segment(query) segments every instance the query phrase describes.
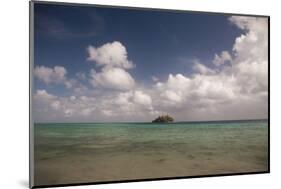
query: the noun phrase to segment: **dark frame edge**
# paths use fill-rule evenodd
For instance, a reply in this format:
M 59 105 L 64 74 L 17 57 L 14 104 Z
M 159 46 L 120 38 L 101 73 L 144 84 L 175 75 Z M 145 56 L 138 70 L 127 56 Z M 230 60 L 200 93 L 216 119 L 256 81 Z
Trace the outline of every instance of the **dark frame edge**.
M 33 133 L 34 135 L 33 126 L 32 107 L 32 97 L 33 83 L 32 74 L 34 59 L 33 60 L 34 54 L 34 1 L 30 0 L 32 1 L 29 1 L 29 188 L 33 188 L 34 186 L 34 146 Z
M 162 181 L 169 180 L 182 179 L 201 178 L 223 177 L 230 176 L 252 175 L 263 174 L 268 174 L 270 173 L 268 169 L 267 171 L 255 172 L 234 173 L 219 174 L 207 175 L 188 176 L 172 177 L 153 178 L 145 179 L 138 179 L 124 180 L 108 181 L 92 182 L 76 183 L 64 184 L 46 185 L 36 185 L 30 188 L 46 188 L 61 187 L 80 186 L 94 185 L 107 184 L 127 183 L 138 182 L 145 182 L 150 181 L 148 182 L 157 181 Z
M 270 126 L 271 128 L 270 121 L 270 16 L 267 17 L 268 21 L 268 170 L 270 174 L 270 166 L 271 168 L 270 159 L 271 155 L 270 154 Z
M 114 5 L 107 5 L 97 4 L 83 3 L 63 2 L 52 1 L 34 0 L 30 0 L 35 4 L 40 4 L 59 5 L 76 6 L 80 6 L 91 7 L 89 6 L 100 8 L 110 8 L 123 9 L 134 10 L 138 10 L 161 11 L 169 12 L 186 13 L 190 12 L 195 13 L 200 13 L 207 14 L 224 15 L 239 16 L 258 17 L 269 17 L 269 15 L 265 15 L 259 14 L 261 15 L 255 14 L 251 14 L 235 13 L 227 12 L 229 13 L 223 12 L 216 12 L 191 10 L 179 9 L 175 9 L 157 8 L 141 7 Z

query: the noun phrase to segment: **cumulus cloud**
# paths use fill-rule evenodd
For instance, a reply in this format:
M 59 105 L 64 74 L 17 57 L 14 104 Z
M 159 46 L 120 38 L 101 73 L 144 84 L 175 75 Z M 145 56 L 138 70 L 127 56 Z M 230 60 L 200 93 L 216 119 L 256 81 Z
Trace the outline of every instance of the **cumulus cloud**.
M 182 96 L 181 92 L 177 92 L 170 90 L 166 90 L 160 95 L 163 97 L 169 102 L 173 104 L 174 103 L 181 103 L 183 99 Z
M 65 76 L 67 73 L 66 69 L 64 67 L 60 66 L 56 66 L 53 68 L 51 68 L 43 66 L 36 66 L 34 70 L 34 76 L 41 80 L 45 83 L 47 84 L 54 83 L 60 83 L 64 81 L 65 80 Z
M 89 116 L 94 110 L 96 107 L 94 106 L 95 98 L 93 97 L 87 97 L 82 95 L 78 97 L 71 95 L 73 96 L 58 96 L 51 94 L 50 94 L 45 90 L 37 90 L 34 95 L 33 97 L 34 101 L 34 110 L 35 118 L 39 120 L 56 120 L 59 118 L 63 119 L 71 117 L 79 118 L 85 118 L 85 116 Z
M 159 92 L 164 99 L 159 99 L 162 101 L 168 103 L 170 102 L 173 105 L 181 106 L 185 104 L 184 103 L 192 100 L 193 103 L 202 102 L 202 100 L 207 99 L 220 101 L 225 100 L 232 100 L 235 96 L 235 95 L 238 90 L 235 82 L 232 78 L 225 75 L 208 75 L 196 74 L 191 78 L 186 77 L 180 74 L 175 75 L 175 76 L 171 74 L 166 82 L 162 83 L 157 83 L 155 87 L 156 87 Z
M 194 62 L 193 67 L 193 69 L 197 72 L 201 74 L 214 74 L 215 72 L 215 71 L 209 68 L 203 64 L 202 65 L 199 61 L 195 61 L 197 62 Z
M 235 62 L 248 61 L 260 61 L 258 62 L 265 60 L 267 61 L 268 53 L 267 49 L 268 45 L 268 29 L 267 25 L 268 23 L 267 18 L 251 17 L 233 16 L 229 18 L 230 22 L 234 24 L 238 27 L 242 29 L 245 33 L 240 36 L 236 38 L 235 43 L 233 46 L 234 56 L 235 54 L 236 58 Z
M 92 68 L 90 72 L 90 78 L 91 76 L 90 82 L 93 87 L 100 87 L 108 89 L 128 90 L 133 88 L 135 84 L 135 81 L 131 75 L 126 70 L 134 67 L 133 63 L 127 59 L 127 51 L 125 47 L 118 41 L 113 41 L 115 42 L 105 44 L 99 47 L 94 47 L 90 45 L 87 50 L 89 54 L 88 61 L 94 61 L 98 67 L 102 67 L 101 71 L 97 72 Z
M 86 74 L 82 72 L 78 72 L 77 74 L 76 72 L 76 77 L 81 80 L 85 81 L 86 79 Z
M 34 69 L 34 76 L 47 85 L 54 84 L 60 84 L 64 85 L 66 89 L 73 89 L 74 92 L 79 92 L 86 91 L 87 89 L 84 85 L 75 78 L 70 78 L 72 79 L 67 78 L 67 69 L 62 66 L 55 66 L 52 68 L 44 66 L 36 66 Z M 83 73 L 77 73 L 76 75 L 78 79 L 82 80 L 85 79 L 85 74 Z
M 152 81 L 157 82 L 159 79 L 155 76 L 153 76 L 151 77 Z
M 115 41 L 111 43 L 107 43 L 99 47 L 95 47 L 90 45 L 87 49 L 89 55 L 88 58 L 89 61 L 93 61 L 99 66 L 111 66 L 118 67 L 126 69 L 130 69 L 134 66 L 132 62 L 128 59 L 127 55 L 127 51 L 125 47 L 122 43 L 118 41 Z
M 268 35 L 267 18 L 246 17 L 248 18 L 236 16 L 234 17 L 230 17 L 230 21 L 246 32 L 240 36 L 236 38 L 233 48 L 234 59 L 232 62 L 232 69 L 233 73 L 244 92 L 251 93 L 263 92 L 267 92 L 268 84 Z
M 47 91 L 43 89 L 44 90 L 37 90 L 35 95 L 34 96 L 35 99 L 39 98 L 37 99 L 43 99 L 43 101 L 47 101 L 53 99 L 57 98 L 56 97 L 48 93 L 47 92 Z
M 90 75 L 91 78 L 90 81 L 92 85 L 92 86 L 96 87 L 98 86 L 109 89 L 114 89 L 125 90 L 133 88 L 135 84 L 135 82 L 131 75 L 123 69 L 120 68 L 106 67 L 102 69 L 102 71 L 97 73 L 94 69 L 91 70 Z
M 186 77 L 181 74 L 177 74 L 174 76 L 173 74 L 169 74 L 168 79 L 165 83 L 158 82 L 156 85 L 157 88 L 161 90 L 162 89 L 168 88 L 168 89 L 176 91 L 182 90 L 183 91 L 188 91 L 188 87 L 190 83 L 190 79 Z
M 117 94 L 112 98 L 113 100 L 108 102 L 111 104 L 109 105 L 112 115 L 115 115 L 115 118 L 118 119 L 120 118 L 125 120 L 126 121 L 136 121 L 148 119 L 151 119 L 159 113 L 159 112 L 154 109 L 152 105 L 152 100 L 151 95 L 141 90 L 132 90 L 125 92 L 121 92 Z M 114 108 L 111 107 L 116 107 Z
M 141 91 L 137 90 L 138 91 L 134 91 L 134 102 L 141 105 L 145 105 L 150 106 L 152 102 L 151 97 L 147 94 Z
M 215 55 L 213 62 L 214 65 L 219 66 L 227 62 L 228 60 L 229 62 L 233 59 L 232 58 L 229 52 L 227 51 L 222 51 L 220 55 L 216 54 Z
M 152 100 L 149 94 L 146 93 L 140 90 L 136 90 L 134 91 L 122 92 L 117 95 L 114 101 L 117 105 L 121 105 L 125 106 L 130 105 L 136 105 L 140 106 L 147 107 L 147 108 L 151 106 Z

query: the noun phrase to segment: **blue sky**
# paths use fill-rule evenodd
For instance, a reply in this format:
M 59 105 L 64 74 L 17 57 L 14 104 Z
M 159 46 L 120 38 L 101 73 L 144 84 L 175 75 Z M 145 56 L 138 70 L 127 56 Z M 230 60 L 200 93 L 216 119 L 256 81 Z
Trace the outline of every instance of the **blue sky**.
M 127 49 L 130 58 L 137 65 L 137 69 L 132 70 L 132 73 L 137 80 L 146 83 L 150 81 L 153 75 L 163 79 L 170 73 L 175 74 L 179 72 L 191 75 L 192 59 L 199 59 L 207 65 L 212 67 L 212 60 L 215 53 L 225 50 L 231 50 L 234 39 L 241 31 L 227 20 L 228 16 L 197 13 L 179 13 L 155 11 L 149 11 L 118 9 L 87 7 L 80 7 L 38 4 L 35 8 L 35 63 L 38 65 L 46 65 L 50 66 L 61 65 L 68 69 L 68 73 L 73 75 L 78 71 L 87 71 L 92 67 L 85 57 L 87 56 L 86 47 L 90 44 L 98 46 L 108 42 L 116 41 L 122 41 L 122 43 Z M 55 93 L 64 92 L 53 89 Z M 40 88 L 42 83 L 38 82 L 38 88 Z M 47 27 L 50 31 L 45 31 Z
M 168 84 L 169 80 L 179 74 L 190 80 L 196 79 L 196 74 L 204 75 L 207 79 L 212 72 L 212 78 L 224 75 L 230 64 L 239 64 L 238 59 L 240 54 L 245 54 L 239 48 L 235 49 L 236 39 L 243 35 L 247 37 L 250 31 L 256 32 L 256 36 L 265 35 L 264 23 L 268 20 L 245 17 L 241 19 L 237 17 L 231 20 L 229 15 L 188 12 L 181 12 L 132 10 L 117 8 L 108 8 L 43 4 L 39 3 L 35 5 L 35 22 L 34 39 L 35 51 L 34 56 L 35 68 L 42 66 L 53 70 L 55 66 L 62 66 L 67 72 L 62 74 L 64 82 L 72 80 L 85 88 L 84 94 L 78 94 L 84 96 L 91 95 L 99 99 L 111 93 L 117 98 L 123 93 L 131 92 L 134 97 L 135 91 L 141 91 L 151 99 L 151 108 L 157 112 L 152 115 L 162 112 L 172 113 L 176 111 L 182 111 L 182 107 L 159 107 L 160 111 L 155 109 L 158 106 L 153 97 L 156 93 L 154 89 L 157 83 Z M 112 44 L 118 42 L 125 48 L 126 59 L 132 62 L 133 68 L 128 69 L 121 66 L 118 67 L 130 75 L 135 83 L 133 88 L 119 91 L 108 87 L 103 88 L 97 84 L 104 81 L 94 81 L 94 85 L 89 80 L 90 70 L 94 70 L 96 75 L 105 72 L 109 67 L 100 65 L 97 59 L 89 60 L 88 46 L 98 48 L 106 44 Z M 63 82 L 52 82 L 48 83 L 42 70 L 40 75 L 35 73 L 34 88 L 34 94 L 38 90 L 43 90 L 57 98 L 79 95 L 74 92 L 74 87 L 66 88 Z M 267 107 L 264 100 L 258 105 L 263 107 L 262 113 L 253 112 L 248 118 L 266 117 Z M 214 62 L 216 54 L 223 65 L 218 67 Z M 185 101 L 194 96 L 193 92 L 187 96 L 179 96 Z M 223 60 L 221 52 L 225 51 L 231 58 Z M 50 117 L 45 120 L 66 120 L 62 117 Z M 166 88 L 159 94 L 169 94 L 170 89 Z M 220 119 L 224 116 L 216 114 L 212 119 Z M 82 74 L 85 78 L 77 78 L 78 73 Z M 261 25 L 262 30 L 257 29 L 256 25 Z M 182 95 L 186 91 L 182 91 L 176 95 Z M 184 119 L 185 111 L 179 119 Z M 200 68 L 195 68 L 196 61 Z M 238 77 L 237 73 L 233 71 L 233 75 Z M 143 120 L 144 116 L 135 120 Z M 252 58 L 259 58 L 251 55 L 248 56 Z M 112 119 L 105 117 L 100 120 Z M 111 120 L 118 120 L 117 116 Z M 267 61 L 267 56 L 262 59 Z M 171 92 L 178 93 L 175 89 Z M 259 47 L 264 51 L 263 47 Z

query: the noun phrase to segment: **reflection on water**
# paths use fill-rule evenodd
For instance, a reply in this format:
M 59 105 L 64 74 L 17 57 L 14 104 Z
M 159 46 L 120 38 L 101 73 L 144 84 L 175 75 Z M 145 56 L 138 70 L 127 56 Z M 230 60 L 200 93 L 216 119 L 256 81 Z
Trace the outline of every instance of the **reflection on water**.
M 134 123 L 74 124 L 35 124 L 35 185 L 42 185 L 103 181 L 167 177 L 230 173 L 263 171 L 267 171 L 268 153 L 268 134 L 267 121 L 259 121 L 220 122 L 208 123 L 185 123 L 163 124 Z

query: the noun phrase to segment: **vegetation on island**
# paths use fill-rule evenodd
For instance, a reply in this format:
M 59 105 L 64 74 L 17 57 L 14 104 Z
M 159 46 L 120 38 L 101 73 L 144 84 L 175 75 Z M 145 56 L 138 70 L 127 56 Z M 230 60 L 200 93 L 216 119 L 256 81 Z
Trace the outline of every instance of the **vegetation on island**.
M 162 115 L 156 118 L 156 119 L 151 122 L 153 123 L 169 123 L 174 121 L 174 118 L 173 118 L 167 114 L 168 115 Z

